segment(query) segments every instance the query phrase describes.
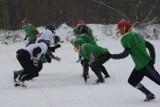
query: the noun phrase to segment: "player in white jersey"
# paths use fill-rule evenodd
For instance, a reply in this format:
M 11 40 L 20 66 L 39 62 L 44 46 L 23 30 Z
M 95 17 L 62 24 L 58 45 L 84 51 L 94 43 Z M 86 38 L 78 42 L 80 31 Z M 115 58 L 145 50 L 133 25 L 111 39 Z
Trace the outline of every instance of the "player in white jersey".
M 37 42 L 42 39 L 47 41 L 48 42 L 50 47 L 52 47 L 54 43 L 55 33 L 55 31 L 56 27 L 54 25 L 50 24 L 48 24 L 45 29 L 40 35 L 37 39 L 36 42 Z

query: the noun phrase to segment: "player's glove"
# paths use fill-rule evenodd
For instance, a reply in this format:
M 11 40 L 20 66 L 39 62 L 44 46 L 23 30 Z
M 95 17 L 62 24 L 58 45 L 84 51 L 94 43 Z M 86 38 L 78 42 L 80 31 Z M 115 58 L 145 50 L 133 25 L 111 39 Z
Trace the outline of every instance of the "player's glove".
M 55 49 L 60 48 L 62 46 L 59 44 L 58 43 L 55 47 Z

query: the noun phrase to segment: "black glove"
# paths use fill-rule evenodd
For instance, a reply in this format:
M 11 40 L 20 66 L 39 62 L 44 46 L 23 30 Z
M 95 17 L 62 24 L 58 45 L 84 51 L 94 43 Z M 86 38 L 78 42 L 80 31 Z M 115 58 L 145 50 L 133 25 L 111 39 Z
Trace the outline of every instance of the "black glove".
M 55 49 L 60 48 L 62 46 L 59 44 L 58 43 L 55 47 Z
M 61 58 L 57 57 L 54 57 L 54 60 L 59 61 L 61 61 Z
M 27 34 L 24 39 L 25 40 L 27 40 Z
M 49 47 L 48 50 L 48 52 L 52 53 L 50 52 L 55 52 L 55 47 Z

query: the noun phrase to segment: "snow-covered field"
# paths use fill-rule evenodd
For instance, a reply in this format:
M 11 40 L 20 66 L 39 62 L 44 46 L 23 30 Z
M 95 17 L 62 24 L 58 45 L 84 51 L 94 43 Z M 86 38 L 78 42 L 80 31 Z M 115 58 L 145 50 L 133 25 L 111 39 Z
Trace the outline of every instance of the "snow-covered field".
M 90 78 L 86 84 L 81 76 L 82 72 L 82 68 L 80 63 L 76 63 L 77 57 L 78 59 L 78 54 L 74 51 L 73 47 L 70 43 L 66 42 L 61 44 L 61 48 L 56 50 L 55 55 L 61 57 L 61 61 L 59 62 L 52 60 L 52 64 L 44 64 L 43 69 L 40 73 L 40 76 L 32 81 L 26 81 L 27 88 L 19 87 L 14 87 L 13 76 L 13 70 L 17 70 L 21 69 L 21 67 L 16 59 L 16 51 L 20 48 L 25 46 L 25 42 L 21 42 L 17 43 L 13 43 L 8 45 L 0 44 L 0 61 L 1 59 L 0 68 L 0 107 L 160 107 L 160 86 L 154 83 L 147 78 L 143 79 L 142 83 L 156 95 L 156 99 L 150 102 L 142 102 L 145 97 L 142 93 L 135 89 L 127 83 L 128 78 L 134 66 L 130 56 L 122 60 L 110 60 L 104 64 L 109 73 L 111 77 L 105 80 L 105 84 L 93 85 L 93 84 L 97 78 L 90 69 Z M 115 39 L 108 37 L 102 37 L 97 36 L 99 38 L 98 45 L 108 48 L 111 53 L 118 53 L 124 51 L 121 45 L 119 39 Z M 160 74 L 160 53 L 159 55 L 160 50 L 159 45 L 160 47 L 160 41 L 150 40 L 151 44 L 152 42 L 155 47 L 156 51 L 156 62 L 155 66 Z M 62 34 L 62 32 L 66 35 L 63 31 L 59 30 L 56 34 Z M 98 31 L 94 33 L 100 34 Z

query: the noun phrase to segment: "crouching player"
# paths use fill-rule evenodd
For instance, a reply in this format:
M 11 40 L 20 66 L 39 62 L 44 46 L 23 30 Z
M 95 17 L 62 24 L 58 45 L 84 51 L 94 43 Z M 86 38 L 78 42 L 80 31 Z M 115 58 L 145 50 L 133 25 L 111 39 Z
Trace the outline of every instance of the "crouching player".
M 105 62 L 109 60 L 111 55 L 110 54 L 107 48 L 103 48 L 99 46 L 90 44 L 89 43 L 85 43 L 83 39 L 79 38 L 75 39 L 75 40 L 73 44 L 76 51 L 79 52 L 79 53 L 87 63 L 83 63 L 86 64 L 88 64 L 94 72 L 95 74 L 98 78 L 96 81 L 96 84 L 100 83 L 104 83 L 104 79 L 101 73 L 101 71 L 106 72 L 108 75 L 107 71 L 103 65 Z M 84 70 L 83 72 L 83 76 L 86 83 L 87 80 L 87 75 L 88 71 L 86 69 L 82 69 Z
M 43 60 L 45 55 L 45 58 L 48 58 L 48 61 L 51 61 L 50 57 L 46 57 L 47 50 L 48 51 L 55 51 L 55 47 L 49 47 L 49 46 L 48 42 L 44 40 L 41 40 L 37 43 L 28 45 L 28 46 L 23 49 L 19 49 L 17 52 L 17 59 L 22 67 L 23 68 L 23 72 L 22 72 L 18 75 L 17 76 L 14 72 L 14 76 L 15 86 L 26 86 L 24 82 L 24 81 L 29 80 L 35 77 L 38 77 L 39 76 L 39 72 L 43 67 L 42 62 L 43 64 L 42 58 Z

